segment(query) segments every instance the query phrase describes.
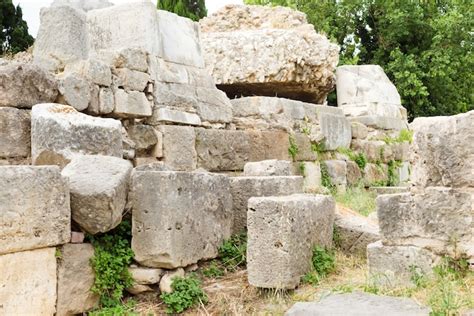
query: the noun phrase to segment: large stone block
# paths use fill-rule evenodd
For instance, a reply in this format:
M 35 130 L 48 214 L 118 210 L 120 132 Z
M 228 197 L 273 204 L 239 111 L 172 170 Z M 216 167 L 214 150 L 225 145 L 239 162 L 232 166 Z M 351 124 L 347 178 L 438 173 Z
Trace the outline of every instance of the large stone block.
M 162 53 L 161 55 L 163 59 L 170 62 L 204 68 L 204 63 L 201 51 L 199 32 L 199 25 L 191 20 L 163 10 L 158 10 L 157 12 L 159 27 L 159 34 L 162 45 Z
M 5 65 L 0 65 L 0 107 L 5 107 L 30 108 L 35 104 L 47 102 L 54 102 L 58 94 L 58 85 L 53 75 L 49 74 L 45 70 L 38 66 L 33 64 L 25 64 L 13 62 Z
M 367 246 L 367 254 L 370 282 L 380 285 L 391 286 L 413 286 L 412 278 L 414 268 L 416 272 L 429 276 L 433 274 L 432 267 L 439 263 L 439 258 L 429 251 L 420 247 L 412 246 L 384 246 L 380 240 Z
M 127 92 L 122 89 L 117 89 L 114 93 L 115 107 L 113 111 L 113 116 L 120 118 L 136 118 L 147 117 L 152 115 L 152 105 L 150 101 L 146 97 L 145 93 L 137 91 L 131 91 Z
M 248 233 L 247 258 L 248 280 L 251 285 L 264 288 L 293 289 L 299 284 L 301 277 L 311 269 L 312 248 L 316 245 L 324 247 L 332 245 L 332 237 L 335 203 L 331 197 L 322 195 L 316 195 L 295 194 L 290 196 L 270 197 L 254 197 L 248 200 Z
M 87 22 L 90 45 L 92 53 L 102 50 L 111 50 L 119 51 L 125 48 L 132 48 L 144 50 L 155 56 L 161 56 L 163 48 L 161 38 L 157 11 L 155 5 L 146 0 L 137 2 L 118 5 L 103 9 L 90 11 L 87 15 Z
M 380 296 L 372 294 L 360 292 L 352 292 L 354 293 L 335 294 L 325 297 L 318 302 L 299 302 L 292 306 L 285 314 L 285 316 L 303 316 L 308 315 L 317 316 L 336 315 L 359 316 L 378 316 L 382 315 L 397 316 L 426 316 L 430 315 L 430 308 L 419 305 L 414 299 L 386 296 Z
M 233 201 L 233 224 L 232 233 L 239 233 L 247 227 L 247 207 L 249 198 L 253 197 L 270 196 L 276 196 L 289 195 L 303 192 L 303 178 L 299 176 L 246 176 L 244 177 L 231 177 L 230 182 Z
M 71 203 L 72 219 L 83 229 L 90 234 L 103 233 L 115 228 L 122 221 L 122 215 L 127 199 L 130 173 L 133 167 L 129 161 L 114 157 L 97 155 L 74 155 L 71 161 L 62 171 L 62 175 L 68 179 L 70 184 Z
M 323 113 L 319 116 L 322 134 L 324 135 L 324 142 L 326 150 L 335 150 L 339 148 L 349 148 L 351 141 L 351 124 L 345 117 L 341 115 L 336 115 L 327 113 Z
M 56 267 L 55 248 L 45 248 L 29 251 L 19 252 L 10 254 L 0 255 L 0 315 L 54 315 L 56 311 Z
M 57 295 L 56 315 L 61 316 L 72 315 L 84 313 L 92 309 L 98 305 L 99 301 L 99 296 L 91 292 L 91 289 L 94 284 L 95 278 L 94 270 L 91 265 L 91 260 L 94 254 L 94 247 L 90 244 L 67 244 L 58 249 L 60 252 L 60 256 L 58 260 Z
M 271 159 L 273 160 L 267 160 L 256 162 L 249 162 L 244 165 L 244 170 L 243 175 L 246 176 L 291 176 L 291 161 Z
M 78 74 L 73 72 L 61 74 L 59 81 L 59 86 L 60 98 L 58 98 L 58 102 L 66 104 L 71 106 L 77 110 L 82 111 L 88 108 L 92 98 L 91 90 L 91 86 L 86 78 Z
M 474 223 L 473 219 L 474 211 L 472 192 L 465 190 L 440 187 L 429 187 L 422 193 L 412 195 L 411 193 L 379 195 L 376 200 L 379 223 L 384 243 L 393 245 L 400 244 L 413 245 L 430 249 L 439 253 L 454 253 L 455 251 L 466 252 L 472 244 Z
M 347 164 L 345 161 L 341 160 L 327 160 L 323 162 L 323 163 L 330 179 L 332 184 L 335 185 L 338 190 L 340 190 L 344 191 L 346 187 L 347 183 Z
M 275 96 L 278 90 L 278 96 L 303 101 L 322 104 L 333 87 L 335 82 L 334 71 L 338 61 L 338 46 L 330 43 L 326 37 L 316 33 L 313 27 L 307 23 L 304 17 L 292 24 L 293 20 L 285 21 L 283 17 L 280 25 L 265 23 L 248 28 L 242 21 L 254 19 L 261 20 L 261 16 L 270 16 L 274 13 L 272 7 L 250 6 L 226 6 L 220 11 L 205 19 L 200 23 L 204 26 L 201 35 L 205 61 L 207 67 L 213 76 L 217 85 L 231 97 L 259 95 Z M 213 22 L 224 15 L 231 21 L 239 20 L 235 24 L 227 23 L 226 28 Z
M 55 71 L 63 67 L 68 63 L 83 59 L 87 59 L 89 51 L 89 40 L 87 32 L 87 17 L 85 12 L 75 9 L 69 6 L 56 6 L 58 7 L 42 8 L 40 16 L 41 23 L 35 43 L 33 53 L 35 63 L 40 65 L 51 71 Z
M 67 157 L 73 153 L 90 154 L 100 154 L 118 157 L 122 157 L 122 145 L 121 124 L 119 120 L 92 117 L 78 112 L 69 106 L 57 104 L 41 104 L 33 107 L 31 115 L 31 132 L 32 154 L 33 162 L 40 164 L 46 164 L 57 163 L 57 160 L 61 160 L 60 156 Z
M 197 114 L 180 111 L 173 110 L 165 108 L 154 107 L 152 115 L 147 121 L 150 125 L 157 125 L 169 123 L 181 124 L 197 126 L 201 125 L 201 119 Z
M 410 126 L 414 133 L 412 149 L 413 153 L 413 165 L 411 178 L 415 186 L 423 187 L 432 186 L 467 187 L 474 187 L 474 143 L 471 138 L 474 133 L 474 110 L 470 112 L 449 117 L 416 118 Z
M 336 245 L 346 252 L 352 254 L 360 255 L 365 257 L 368 245 L 379 240 L 380 240 L 379 228 L 377 224 L 369 219 L 347 208 L 341 207 L 339 204 L 336 209 L 335 226 L 335 241 Z
M 168 166 L 174 170 L 187 171 L 196 169 L 197 159 L 197 155 L 195 147 L 196 139 L 196 135 L 195 131 L 192 127 L 180 126 L 162 125 L 159 129 L 163 136 L 163 162 Z
M 230 236 L 232 223 L 232 199 L 228 176 L 207 173 L 140 171 L 134 171 L 132 178 L 132 186 L 131 199 L 133 211 L 132 216 L 132 248 L 135 254 L 135 260 L 141 264 L 150 267 L 169 268 L 184 267 L 202 260 L 217 257 L 218 248 L 224 240 Z
M 29 111 L 5 107 L 0 107 L 0 158 L 19 157 L 26 157 L 30 155 L 31 140 L 30 129 L 30 115 Z
M 0 215 L 0 249 L 0 254 L 46 247 L 67 243 L 70 239 L 71 232 L 70 225 L 69 190 L 67 182 L 62 178 L 58 166 L 0 166 Z

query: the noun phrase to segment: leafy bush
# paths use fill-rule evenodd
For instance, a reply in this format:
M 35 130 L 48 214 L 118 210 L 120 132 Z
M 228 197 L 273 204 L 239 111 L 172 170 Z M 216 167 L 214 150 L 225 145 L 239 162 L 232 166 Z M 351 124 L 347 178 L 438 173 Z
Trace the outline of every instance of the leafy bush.
M 95 273 L 95 282 L 92 291 L 100 296 L 100 303 L 101 307 L 113 307 L 122 305 L 121 299 L 124 290 L 132 285 L 133 281 L 128 271 L 128 267 L 131 262 L 134 255 L 130 245 L 131 235 L 131 226 L 130 222 L 124 220 L 118 227 L 111 231 L 104 234 L 93 236 L 88 236 L 95 250 L 91 263 Z
M 131 300 L 129 300 L 124 304 L 118 305 L 111 307 L 104 307 L 98 310 L 92 311 L 87 314 L 90 316 L 138 316 L 138 314 L 133 311 L 133 310 L 135 306 L 135 301 Z
M 313 248 L 313 253 L 311 258 L 312 270 L 304 276 L 303 275 L 302 281 L 313 285 L 317 285 L 321 279 L 325 277 L 330 273 L 335 270 L 335 255 L 334 251 L 317 246 Z
M 170 314 L 175 313 L 180 313 L 191 307 L 200 303 L 206 304 L 208 300 L 207 296 L 201 287 L 201 282 L 194 276 L 192 275 L 187 277 L 177 277 L 173 278 L 171 286 L 173 292 L 169 293 L 162 293 L 160 297 L 167 306 L 166 312 Z
M 345 192 L 335 194 L 336 201 L 341 204 L 365 216 L 366 216 L 375 211 L 376 204 L 375 201 L 376 197 L 376 193 L 372 191 L 366 189 L 362 186 L 348 187 Z
M 227 269 L 231 271 L 235 270 L 237 267 L 246 265 L 247 236 L 246 232 L 234 235 L 229 239 L 225 241 L 219 249 L 219 256 L 222 262 Z

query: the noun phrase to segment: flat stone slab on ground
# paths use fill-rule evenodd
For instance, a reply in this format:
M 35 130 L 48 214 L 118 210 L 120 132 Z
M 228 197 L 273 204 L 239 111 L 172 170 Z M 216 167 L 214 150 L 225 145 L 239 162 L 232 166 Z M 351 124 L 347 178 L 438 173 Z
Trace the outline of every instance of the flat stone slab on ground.
M 232 200 L 228 176 L 208 173 L 161 171 L 134 171 L 132 175 L 131 199 L 132 207 L 132 248 L 135 254 L 135 260 L 145 266 L 161 268 L 169 268 L 184 267 L 204 259 L 216 258 L 218 252 L 218 248 L 224 240 L 230 237 L 232 221 Z
M 295 194 L 294 195 L 274 197 L 254 197 L 249 199 L 248 206 L 248 218 L 247 266 L 249 283 L 254 286 L 263 288 L 292 289 L 298 285 L 302 276 L 311 270 L 311 260 L 313 246 L 330 247 L 332 243 L 335 203 L 331 197 L 323 195 Z
M 342 315 L 349 316 L 378 316 L 382 315 L 389 316 L 426 316 L 430 315 L 430 309 L 417 303 L 413 299 L 396 297 L 382 296 L 367 293 L 357 292 L 352 293 L 334 294 L 322 299 L 318 302 L 298 302 L 284 314 L 287 316 L 304 316 L 308 315 L 317 316 L 338 316 Z
M 57 166 L 0 166 L 0 254 L 53 246 L 69 242 L 71 235 L 70 220 L 69 188 L 67 182 L 63 179 Z
M 57 276 L 56 265 L 55 248 L 45 248 L 34 250 L 0 255 L 0 315 L 55 315 Z

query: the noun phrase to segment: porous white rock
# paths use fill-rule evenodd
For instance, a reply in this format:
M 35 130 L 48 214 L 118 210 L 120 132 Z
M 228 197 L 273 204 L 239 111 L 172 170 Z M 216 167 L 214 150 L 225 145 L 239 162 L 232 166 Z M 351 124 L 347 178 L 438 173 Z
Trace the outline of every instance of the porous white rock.
M 143 92 L 147 86 L 147 85 L 150 80 L 149 74 L 142 72 L 125 68 L 118 68 L 114 70 L 114 74 L 117 76 L 115 82 L 116 86 L 123 87 L 127 91 L 133 90 Z
M 195 143 L 196 138 L 195 131 L 192 127 L 180 126 L 162 125 L 159 129 L 162 135 L 163 162 L 174 170 L 189 171 L 196 169 L 197 158 L 196 154 Z
M 118 89 L 114 91 L 115 103 L 115 107 L 113 111 L 113 116 L 121 118 L 137 118 L 151 116 L 152 114 L 151 105 L 150 101 L 146 97 L 145 93 L 137 91 L 130 91 L 128 92 L 122 89 Z
M 179 277 L 184 277 L 185 273 L 184 269 L 183 268 L 179 268 L 165 273 L 160 282 L 159 287 L 161 292 L 164 293 L 171 293 L 172 289 L 171 285 L 173 281 L 174 278 Z
M 57 104 L 40 104 L 34 106 L 31 115 L 31 141 L 33 162 L 38 163 L 53 164 L 59 162 L 56 160 L 63 160 L 73 153 L 90 154 L 100 154 L 118 157 L 122 157 L 122 147 L 121 124 L 119 120 L 92 117 L 78 112 L 73 108 L 69 106 Z
M 152 116 L 147 120 L 148 123 L 154 125 L 159 125 L 165 123 L 172 123 L 190 125 L 197 126 L 201 125 L 201 120 L 199 116 L 193 113 L 189 113 L 181 111 L 171 110 L 172 109 L 154 107 Z
M 244 165 L 244 170 L 243 175 L 246 176 L 291 176 L 291 161 L 271 159 L 273 160 L 267 160 L 255 162 L 249 162 Z
M 64 71 L 66 72 L 74 72 L 91 81 L 92 83 L 103 86 L 110 86 L 112 82 L 112 73 L 109 66 L 102 61 L 94 58 L 90 58 L 86 60 L 81 60 L 67 64 Z
M 61 100 L 66 104 L 71 106 L 77 110 L 80 111 L 86 110 L 91 100 L 91 86 L 87 79 L 83 77 L 77 73 L 66 73 L 65 75 L 60 77 L 59 84 L 59 89 Z
M 56 311 L 56 290 L 57 282 L 55 248 L 44 248 L 35 250 L 18 252 L 4 255 L 0 255 L 0 315 L 54 315 Z
M 38 103 L 49 102 L 54 102 L 58 94 L 58 87 L 56 79 L 38 65 L 12 62 L 0 66 L 0 107 L 6 107 L 29 108 Z
M 122 221 L 122 213 L 126 205 L 129 183 L 129 179 L 133 166 L 129 161 L 114 157 L 97 155 L 74 155 L 71 161 L 62 171 L 62 175 L 69 180 L 71 195 L 71 203 L 72 219 L 90 234 L 103 233 L 115 228 Z
M 69 190 L 67 182 L 63 179 L 57 166 L 0 166 L 0 215 L 0 228 L 0 254 L 53 246 L 69 242 L 71 235 L 70 221 Z
M 231 177 L 230 182 L 233 204 L 233 217 L 232 234 L 239 233 L 247 228 L 247 217 L 248 201 L 250 197 L 271 196 L 276 196 L 289 195 L 303 192 L 303 178 L 299 176 L 245 176 L 243 177 Z
M 99 300 L 99 296 L 91 291 L 95 280 L 95 274 L 91 264 L 91 260 L 94 255 L 94 249 L 92 244 L 67 244 L 58 249 L 59 253 L 58 264 L 57 294 L 56 315 L 63 316 L 84 313 L 98 306 Z
M 228 176 L 208 173 L 160 171 L 139 171 L 135 170 L 132 175 L 131 197 L 132 213 L 132 248 L 134 252 L 136 261 L 145 266 L 163 268 L 171 268 L 184 267 L 202 260 L 217 257 L 218 249 L 224 239 L 230 238 L 232 221 L 232 200 Z
M 270 197 L 253 197 L 248 200 L 248 222 L 247 261 L 248 280 L 251 285 L 264 288 L 293 289 L 298 285 L 302 276 L 311 270 L 311 262 L 312 250 L 314 246 L 328 247 L 332 246 L 332 236 L 335 206 L 334 200 L 330 196 L 318 195 L 295 194 L 290 196 Z
M 30 137 L 30 115 L 29 111 L 6 107 L 0 107 L 0 158 L 17 157 L 26 157 L 30 155 L 30 150 L 31 144 Z
M 162 269 L 142 267 L 130 267 L 128 270 L 134 282 L 135 283 L 144 285 L 151 284 L 155 284 L 159 283 L 161 278 L 165 271 Z

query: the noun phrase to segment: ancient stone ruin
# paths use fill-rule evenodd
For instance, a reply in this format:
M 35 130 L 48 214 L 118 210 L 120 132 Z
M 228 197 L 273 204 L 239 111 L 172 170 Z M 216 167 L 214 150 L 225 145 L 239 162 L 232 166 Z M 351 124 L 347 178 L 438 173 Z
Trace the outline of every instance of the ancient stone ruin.
M 248 231 L 247 265 L 249 285 L 262 288 L 294 289 L 309 269 L 313 247 L 333 247 L 333 227 L 339 231 L 339 245 L 346 253 L 367 254 L 371 274 L 395 282 L 404 282 L 413 263 L 428 273 L 441 255 L 464 255 L 473 262 L 473 195 L 474 145 L 465 138 L 473 134 L 474 112 L 451 117 L 417 119 L 409 126 L 398 92 L 380 67 L 375 65 L 337 67 L 339 48 L 309 25 L 304 14 L 283 7 L 229 6 L 197 23 L 168 12 L 158 10 L 148 1 L 113 6 L 106 2 L 56 1 L 53 6 L 41 10 L 41 25 L 30 62 L 0 60 L 0 315 L 68 315 L 86 312 L 98 306 L 98 297 L 91 292 L 95 277 L 89 261 L 95 253 L 91 244 L 83 242 L 84 233 L 94 235 L 111 231 L 130 216 L 134 263 L 129 270 L 136 284 L 127 290 L 134 295 L 149 291 L 169 292 L 172 276 L 182 275 L 197 263 L 217 257 L 220 245 L 233 234 Z M 344 192 L 349 186 L 400 186 L 404 193 L 380 195 L 377 200 L 378 223 L 337 206 L 329 192 Z M 338 107 L 327 106 L 326 97 L 337 84 Z M 408 128 L 414 131 L 413 145 L 399 136 Z M 287 315 L 299 315 L 296 305 Z M 323 308 L 337 304 L 328 299 Z M 415 305 L 405 309 L 420 312 Z

